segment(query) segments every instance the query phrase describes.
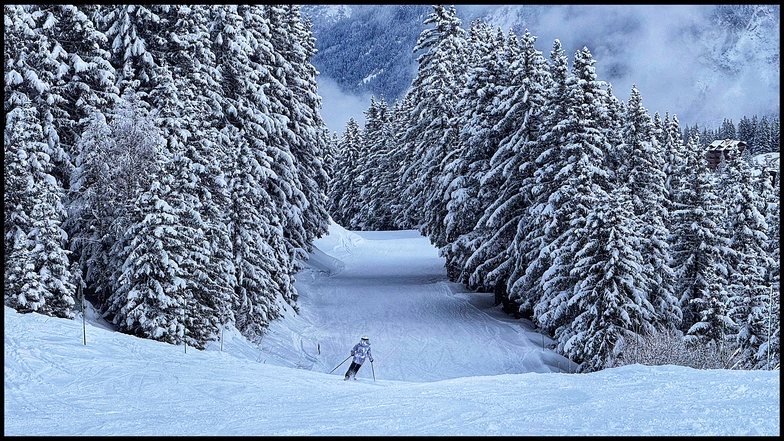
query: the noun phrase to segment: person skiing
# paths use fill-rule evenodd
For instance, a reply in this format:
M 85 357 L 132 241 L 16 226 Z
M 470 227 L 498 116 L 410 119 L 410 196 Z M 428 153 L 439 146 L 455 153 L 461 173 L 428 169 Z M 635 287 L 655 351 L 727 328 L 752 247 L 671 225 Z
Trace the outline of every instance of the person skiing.
M 351 351 L 351 354 L 354 358 L 345 375 L 344 381 L 350 378 L 355 380 L 356 375 L 361 366 L 364 362 L 366 358 L 370 360 L 371 364 L 374 361 L 371 352 L 369 337 L 363 336 L 358 344 L 356 344 Z

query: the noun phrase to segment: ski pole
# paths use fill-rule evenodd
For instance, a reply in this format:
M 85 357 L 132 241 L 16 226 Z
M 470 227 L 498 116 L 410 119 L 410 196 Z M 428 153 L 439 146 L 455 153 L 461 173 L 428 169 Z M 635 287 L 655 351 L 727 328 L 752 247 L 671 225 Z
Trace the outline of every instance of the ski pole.
M 376 382 L 374 370 L 374 365 L 372 361 L 371 362 L 371 367 L 373 375 L 374 382 L 375 380 Z
M 334 372 L 334 371 L 344 363 L 350 358 L 351 358 L 351 355 L 350 355 L 345 359 L 338 365 L 329 372 L 330 373 Z

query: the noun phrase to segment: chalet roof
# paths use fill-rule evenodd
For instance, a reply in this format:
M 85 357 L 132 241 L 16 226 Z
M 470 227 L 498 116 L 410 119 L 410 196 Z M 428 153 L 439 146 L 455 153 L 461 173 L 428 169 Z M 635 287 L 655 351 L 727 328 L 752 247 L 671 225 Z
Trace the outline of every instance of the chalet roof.
M 743 149 L 748 145 L 743 141 L 728 139 L 722 140 L 716 140 L 711 143 L 708 148 L 710 150 L 720 150 L 739 149 Z

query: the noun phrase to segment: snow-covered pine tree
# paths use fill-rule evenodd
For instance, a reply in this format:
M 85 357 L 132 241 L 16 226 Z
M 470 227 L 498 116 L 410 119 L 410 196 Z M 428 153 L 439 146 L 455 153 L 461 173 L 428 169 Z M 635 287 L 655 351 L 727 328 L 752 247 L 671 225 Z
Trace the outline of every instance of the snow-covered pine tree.
M 298 244 L 301 253 L 296 256 L 296 271 L 300 269 L 299 262 L 306 260 L 308 255 L 302 253 L 311 251 L 312 242 L 327 232 L 329 219 L 326 207 L 326 189 L 328 178 L 323 165 L 327 140 L 324 136 L 326 126 L 320 115 L 321 99 L 317 93 L 316 70 L 311 61 L 316 52 L 315 40 L 311 30 L 311 23 L 302 20 L 299 5 L 265 5 L 264 9 L 270 21 L 270 40 L 275 51 L 280 54 L 285 68 L 281 69 L 287 93 L 281 99 L 292 137 L 288 142 L 288 147 L 293 157 L 298 184 L 305 200 L 302 212 L 301 226 L 304 230 L 303 242 Z
M 117 327 L 119 331 L 172 344 L 181 344 L 185 338 L 186 304 L 190 300 L 186 286 L 187 271 L 183 266 L 183 257 L 188 254 L 184 250 L 188 232 L 183 230 L 175 208 L 167 201 L 171 195 L 171 178 L 161 156 L 161 151 L 157 151 L 160 167 L 149 188 L 137 198 L 133 215 L 134 221 L 126 232 L 127 239 L 116 242 L 114 254 L 123 259 L 116 288 L 108 300 L 106 313 Z
M 337 166 L 338 147 L 340 140 L 340 138 L 337 132 L 331 132 L 328 127 L 324 129 L 332 134 L 326 134 L 328 141 L 324 156 L 324 169 L 328 178 L 326 186 L 327 204 L 327 211 L 331 213 L 331 201 L 329 197 L 330 186 L 335 175 L 335 171 Z
M 767 339 L 760 347 L 756 356 L 757 362 L 756 368 L 769 369 L 776 369 L 780 364 L 780 190 L 778 173 L 773 179 L 760 179 L 760 192 L 767 205 L 767 216 L 766 221 L 769 227 L 767 249 L 770 265 L 767 270 L 766 281 L 770 287 L 767 300 L 768 306 L 767 315 L 768 321 L 766 333 Z
M 729 297 L 729 315 L 738 328 L 735 339 L 741 351 L 740 356 L 741 366 L 749 368 L 754 367 L 758 361 L 756 357 L 760 347 L 768 338 L 768 318 L 770 307 L 770 286 L 767 282 L 767 273 L 772 264 L 767 248 L 769 228 L 766 219 L 767 204 L 756 187 L 748 157 L 738 155 L 729 160 L 721 171 L 724 184 L 721 197 L 727 206 L 727 228 L 730 239 L 730 245 L 734 252 L 730 267 L 727 290 Z M 760 179 L 768 179 L 767 175 Z
M 404 141 L 406 149 L 412 149 L 414 160 L 404 174 L 411 179 L 411 184 L 404 190 L 404 195 L 410 202 L 404 214 L 404 219 L 407 223 L 415 225 L 438 249 L 446 244 L 443 223 L 446 213 L 446 203 L 444 199 L 446 184 L 443 180 L 442 172 L 444 159 L 449 156 L 457 143 L 458 129 L 456 125 L 457 98 L 462 84 L 460 77 L 464 71 L 463 66 L 466 61 L 466 43 L 465 33 L 454 7 L 447 8 L 442 5 L 435 5 L 433 10 L 424 21 L 425 25 L 435 25 L 422 31 L 414 50 L 418 54 L 418 72 L 408 93 L 414 106 L 410 113 L 410 121 Z
M 737 139 L 746 143 L 748 147 L 751 147 L 751 143 L 753 139 L 755 127 L 754 126 L 751 119 L 747 116 L 744 115 L 739 122 L 737 128 L 736 133 Z
M 156 103 L 161 128 L 167 143 L 169 173 L 172 178 L 169 201 L 180 222 L 179 228 L 188 230 L 182 241 L 181 268 L 191 276 L 187 278 L 187 337 L 189 345 L 202 348 L 207 341 L 216 339 L 222 326 L 232 321 L 231 298 L 235 284 L 231 254 L 231 245 L 223 215 L 228 204 L 228 193 L 221 165 L 226 163 L 225 153 L 217 144 L 218 133 L 213 120 L 203 116 L 223 112 L 214 103 L 220 100 L 219 73 L 215 66 L 215 57 L 211 50 L 208 10 L 205 6 L 176 5 L 157 11 L 162 20 L 168 24 L 164 36 L 165 43 L 157 58 L 164 64 L 171 77 L 162 77 L 158 90 L 150 96 Z
M 161 18 L 159 14 L 170 10 L 170 5 L 109 5 L 98 9 L 94 15 L 96 27 L 106 35 L 109 44 L 110 60 L 115 69 L 115 79 L 120 96 L 124 96 L 130 91 L 136 94 L 141 104 L 148 111 L 152 110 L 152 101 L 149 96 L 164 79 L 171 80 L 171 73 L 166 70 L 165 62 L 161 58 L 165 52 L 165 43 L 166 27 L 170 25 L 167 20 Z
M 410 114 L 414 106 L 411 95 L 407 95 L 395 102 L 392 121 L 392 132 L 395 142 L 391 163 L 395 165 L 395 172 L 398 181 L 393 184 L 395 200 L 393 204 L 394 218 L 395 225 L 401 229 L 414 229 L 417 225 L 406 219 L 406 212 L 409 202 L 404 195 L 405 190 L 411 183 L 414 176 L 414 170 L 409 167 L 414 161 L 413 144 L 407 143 L 405 139 L 410 118 Z
M 37 119 L 43 133 L 44 151 L 49 157 L 49 161 L 52 166 L 51 174 L 58 180 L 60 185 L 70 166 L 70 160 L 60 142 L 58 127 L 68 116 L 63 108 L 64 100 L 56 86 L 59 84 L 63 53 L 62 48 L 43 29 L 49 25 L 47 14 L 41 13 L 37 6 L 25 5 L 5 5 L 4 9 L 5 13 L 4 50 L 5 59 L 4 64 L 5 81 L 4 92 L 4 106 L 6 116 L 13 108 L 25 106 L 26 101 L 35 110 Z
M 685 146 L 682 138 L 677 116 L 674 114 L 670 120 L 669 113 L 665 113 L 665 117 L 662 123 L 661 147 L 663 155 L 665 180 L 665 188 L 667 192 L 667 199 L 664 204 L 668 214 L 665 218 L 665 226 L 669 232 L 672 228 L 672 224 L 674 217 L 670 215 L 674 209 L 674 195 L 680 193 L 683 183 L 683 177 L 677 173 L 682 169 L 685 160 Z
M 628 186 L 622 185 L 598 200 L 594 211 L 589 213 L 578 234 L 583 238 L 575 255 L 573 271 L 576 281 L 569 305 L 560 303 L 559 307 L 568 310 L 573 319 L 565 322 L 555 331 L 559 351 L 574 361 L 580 363 L 579 370 L 584 373 L 612 367 L 614 361 L 623 350 L 625 341 L 654 331 L 654 306 L 648 301 L 647 288 L 638 275 L 643 271 L 644 259 L 639 250 L 643 238 L 633 216 L 633 206 Z
M 553 43 L 548 66 L 551 82 L 546 94 L 542 112 L 542 125 L 535 141 L 538 155 L 534 155 L 533 175 L 526 187 L 531 189 L 531 201 L 523 222 L 518 222 L 513 242 L 510 246 L 511 256 L 515 263 L 511 270 L 506 288 L 509 298 L 520 304 L 520 312 L 526 315 L 532 315 L 534 306 L 543 293 L 537 287 L 544 271 L 549 266 L 550 252 L 546 247 L 547 226 L 551 223 L 551 213 L 548 208 L 550 196 L 556 192 L 558 184 L 554 180 L 554 176 L 562 161 L 561 145 L 565 132 L 564 126 L 558 123 L 566 118 L 569 105 L 567 98 L 568 60 L 560 42 L 557 38 Z
M 599 123 L 603 130 L 608 141 L 609 148 L 605 157 L 606 167 L 611 174 L 611 180 L 614 182 L 619 182 L 618 176 L 618 171 L 624 168 L 624 164 L 629 158 L 622 155 L 624 143 L 622 126 L 624 122 L 627 111 L 626 104 L 618 100 L 614 94 L 611 85 L 607 84 L 605 110 L 600 116 Z
M 646 261 L 640 276 L 649 301 L 656 308 L 656 316 L 650 319 L 658 326 L 674 329 L 680 324 L 681 316 L 678 300 L 673 293 L 673 275 L 669 263 L 670 259 L 669 232 L 665 224 L 668 193 L 665 184 L 665 165 L 661 149 L 655 137 L 654 126 L 647 111 L 642 105 L 642 97 L 636 86 L 632 86 L 631 94 L 626 107 L 626 113 L 622 128 L 623 140 L 618 153 L 627 160 L 617 171 L 617 185 L 628 185 L 633 205 L 633 214 L 638 223 L 637 227 L 642 238 L 640 252 Z
M 399 136 L 396 121 L 403 110 L 402 102 L 397 103 L 390 109 L 382 96 L 383 107 L 387 107 L 379 135 L 376 149 L 380 151 L 379 158 L 380 167 L 376 174 L 375 192 L 377 196 L 375 204 L 379 225 L 376 229 L 383 230 L 397 229 L 396 219 L 401 206 L 399 183 L 400 173 L 399 169 L 401 162 L 401 151 L 399 147 Z
M 513 252 L 513 241 L 519 227 L 526 223 L 520 221 L 527 215 L 530 202 L 530 188 L 540 144 L 536 142 L 541 126 L 546 92 L 550 79 L 545 60 L 541 52 L 535 48 L 536 37 L 527 30 L 518 43 L 515 35 L 510 31 L 506 44 L 510 67 L 507 89 L 502 92 L 500 98 L 502 104 L 498 107 L 507 111 L 503 112 L 499 125 L 503 134 L 496 151 L 490 159 L 489 168 L 480 183 L 480 195 L 484 208 L 475 230 L 478 249 L 468 258 L 464 270 L 468 277 L 469 286 L 495 291 L 499 297 L 495 300 L 507 303 L 506 286 L 509 274 L 515 265 L 524 265 Z
M 52 55 L 57 64 L 57 82 L 51 86 L 53 93 L 63 99 L 51 104 L 59 109 L 52 112 L 54 118 L 52 123 L 56 131 L 56 139 L 65 155 L 57 160 L 54 176 L 67 188 L 73 168 L 72 160 L 79 154 L 74 147 L 89 124 L 90 114 L 94 112 L 110 112 L 119 100 L 119 91 L 115 85 L 114 69 L 109 61 L 110 57 L 107 47 L 107 37 L 95 27 L 90 14 L 94 13 L 95 6 L 53 5 L 31 5 L 31 13 L 39 24 L 39 30 L 50 42 Z
M 705 288 L 702 297 L 695 298 L 690 302 L 690 307 L 696 314 L 696 320 L 687 331 L 686 340 L 709 348 L 722 349 L 730 339 L 737 331 L 737 327 L 729 316 L 729 294 L 723 281 L 715 273 L 706 275 Z
M 61 317 L 73 317 L 73 297 L 75 288 L 71 282 L 66 243 L 67 236 L 60 226 L 67 216 L 62 204 L 63 195 L 62 184 L 56 178 L 58 165 L 69 163 L 68 157 L 60 145 L 54 121 L 62 114 L 58 106 L 63 100 L 52 87 L 57 84 L 58 64 L 52 51 L 57 51 L 57 46 L 41 32 L 41 23 L 27 10 L 28 6 L 6 5 L 4 9 L 5 17 L 4 40 L 4 110 L 6 117 L 4 135 L 5 178 L 6 188 L 4 192 L 4 231 L 6 250 L 14 255 L 3 260 L 7 264 L 18 255 L 19 261 L 6 266 L 6 270 L 22 272 L 6 275 L 16 279 L 14 290 L 6 291 L 5 299 L 16 296 L 15 305 L 20 306 L 19 310 L 34 311 Z
M 447 213 L 444 221 L 445 225 L 446 243 L 438 252 L 446 259 L 447 276 L 453 282 L 468 283 L 468 277 L 464 273 L 465 262 L 476 249 L 477 222 L 484 213 L 486 206 L 479 198 L 480 184 L 489 167 L 490 161 L 497 149 L 504 134 L 498 122 L 508 110 L 508 103 L 499 102 L 500 96 L 506 88 L 510 60 L 504 54 L 505 37 L 500 28 L 494 33 L 492 27 L 480 21 L 473 21 L 471 25 L 468 42 L 469 61 L 466 67 L 466 80 L 459 97 L 456 126 L 460 127 L 457 144 L 445 162 L 443 174 L 447 185 L 445 194 Z M 517 46 L 516 38 L 512 44 Z
M 281 301 L 296 309 L 296 291 L 293 285 L 293 277 L 298 271 L 300 262 L 307 259 L 307 252 L 310 247 L 305 218 L 309 203 L 300 179 L 298 160 L 291 148 L 298 142 L 298 136 L 288 124 L 302 117 L 294 117 L 291 112 L 301 111 L 293 95 L 293 85 L 288 85 L 289 70 L 295 69 L 283 55 L 287 45 L 279 43 L 280 38 L 288 40 L 293 38 L 284 10 L 274 6 L 269 8 L 262 5 L 239 5 L 236 10 L 243 20 L 242 32 L 250 46 L 248 65 L 252 74 L 248 86 L 253 92 L 244 97 L 249 113 L 243 115 L 245 133 L 259 163 L 271 170 L 273 174 L 263 181 L 259 181 L 272 200 L 273 209 L 276 213 L 280 227 L 274 226 L 268 230 L 268 245 L 275 248 L 279 242 L 285 248 L 274 252 L 280 257 L 276 260 L 282 269 L 274 269 L 278 289 L 276 294 L 271 295 L 271 304 L 274 309 L 283 308 Z
M 358 197 L 354 202 L 357 211 L 348 224 L 352 229 L 367 230 L 388 230 L 393 228 L 391 207 L 388 203 L 389 197 L 386 192 L 390 189 L 388 182 L 391 177 L 389 173 L 392 169 L 391 165 L 387 163 L 394 140 L 390 131 L 391 117 L 391 111 L 383 97 L 377 100 L 372 96 L 370 106 L 365 112 L 365 122 L 363 130 L 363 142 L 356 158 L 362 158 L 356 162 L 356 171 L 355 184 L 358 190 Z
M 767 115 L 763 115 L 759 120 L 755 126 L 754 137 L 750 146 L 750 153 L 753 155 L 775 151 L 772 149 L 771 142 L 772 134 L 770 121 Z
M 684 177 L 683 184 L 673 196 L 674 209 L 671 213 L 674 219 L 670 240 L 672 261 L 670 265 L 674 272 L 674 293 L 678 297 L 683 319 L 680 329 L 685 332 L 690 333 L 699 331 L 704 336 L 708 329 L 691 328 L 697 323 L 702 321 L 703 311 L 712 304 L 707 300 L 714 296 L 719 296 L 717 305 L 722 305 L 720 290 L 725 288 L 728 271 L 728 259 L 727 250 L 730 244 L 723 223 L 724 211 L 718 199 L 698 134 L 694 134 L 688 141 L 685 147 L 686 159 L 677 173 Z
M 283 206 L 283 199 L 273 199 L 270 191 L 284 191 L 274 196 L 281 198 L 290 189 L 288 177 L 277 175 L 272 166 L 276 160 L 291 164 L 290 154 L 270 155 L 275 148 L 268 140 L 283 129 L 280 113 L 274 113 L 270 97 L 264 93 L 265 81 L 273 81 L 268 71 L 270 66 L 260 62 L 273 56 L 269 40 L 264 38 L 264 29 L 269 27 L 257 9 L 249 10 L 230 5 L 211 6 L 212 21 L 211 33 L 217 68 L 220 73 L 224 112 L 217 122 L 220 132 L 218 144 L 229 160 L 226 168 L 230 199 L 226 220 L 232 245 L 233 261 L 236 277 L 232 302 L 237 328 L 252 341 L 260 339 L 271 320 L 280 316 L 283 303 L 295 301 L 291 277 L 292 267 L 290 251 L 283 239 Z M 250 30 L 246 25 L 259 27 Z
M 603 94 L 601 83 L 597 81 L 592 54 L 584 47 L 575 53 L 572 74 L 567 78 L 565 95 L 567 109 L 565 117 L 556 123 L 563 131 L 559 137 L 559 156 L 552 164 L 552 192 L 548 198 L 547 207 L 541 214 L 548 220 L 544 230 L 544 248 L 548 254 L 548 266 L 534 286 L 541 296 L 534 306 L 534 318 L 541 328 L 551 331 L 572 320 L 573 316 L 568 306 L 571 302 L 571 292 L 578 278 L 571 272 L 575 262 L 574 253 L 585 240 L 585 233 L 577 228 L 583 224 L 598 200 L 602 200 L 610 190 L 609 172 L 604 168 L 608 142 L 599 123 Z
M 352 117 L 348 121 L 345 129 L 338 143 L 335 170 L 329 185 L 329 211 L 333 219 L 337 224 L 349 228 L 351 220 L 355 215 L 358 209 L 359 190 L 356 185 L 357 167 L 360 163 L 358 157 L 362 142 L 362 132 L 358 122 Z
M 308 242 L 305 221 L 305 213 L 309 204 L 300 179 L 300 166 L 292 150 L 295 144 L 301 141 L 293 129 L 299 128 L 302 116 L 297 114 L 301 110 L 287 81 L 296 81 L 290 70 L 295 69 L 282 53 L 291 45 L 287 42 L 293 38 L 283 6 L 274 5 L 240 6 L 236 10 L 243 19 L 243 31 L 250 46 L 249 66 L 253 71 L 254 79 L 250 87 L 259 91 L 247 97 L 250 108 L 256 108 L 260 116 L 249 114 L 245 118 L 249 129 L 253 134 L 248 141 L 264 158 L 259 158 L 260 163 L 268 162 L 270 168 L 275 175 L 275 179 L 267 179 L 263 183 L 279 214 L 283 227 L 284 242 L 289 255 L 287 261 L 292 267 L 289 271 L 289 277 L 295 273 L 294 265 L 307 257 Z
M 737 139 L 735 126 L 731 119 L 725 118 L 722 123 L 719 129 L 718 134 L 719 139 L 729 139 L 733 140 Z
M 66 214 L 62 204 L 62 189 L 51 174 L 52 165 L 42 127 L 38 119 L 36 110 L 24 96 L 16 96 L 14 106 L 7 113 L 4 135 L 4 246 L 6 251 L 4 259 L 4 304 L 22 312 L 34 312 L 59 317 L 73 318 L 75 287 L 71 281 L 67 249 L 65 243 L 66 236 L 60 225 Z

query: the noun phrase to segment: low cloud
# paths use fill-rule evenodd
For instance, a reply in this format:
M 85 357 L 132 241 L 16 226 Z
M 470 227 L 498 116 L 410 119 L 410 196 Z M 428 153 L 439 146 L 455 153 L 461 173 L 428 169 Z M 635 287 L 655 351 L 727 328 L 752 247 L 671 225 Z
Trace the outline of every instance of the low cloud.
M 737 124 L 743 116 L 764 115 L 779 112 L 780 72 L 770 60 L 779 58 L 780 35 L 766 36 L 766 41 L 776 42 L 773 46 L 755 40 L 751 33 L 745 41 L 733 41 L 734 35 L 711 21 L 709 16 L 714 6 L 687 5 L 563 5 L 538 8 L 538 13 L 530 15 L 526 24 L 531 34 L 537 36 L 537 47 L 548 58 L 555 38 L 560 40 L 571 62 L 575 51 L 586 45 L 593 55 L 598 78 L 612 84 L 614 94 L 621 100 L 627 100 L 633 85 L 641 92 L 644 106 L 653 114 L 658 111 L 663 116 L 665 111 L 677 115 L 682 124 L 718 127 L 725 117 Z M 510 14 L 510 9 L 491 15 L 500 19 L 498 25 L 507 31 L 510 26 L 504 16 Z M 514 24 L 513 30 L 520 36 L 526 29 Z M 717 59 L 726 65 L 716 65 Z
M 342 136 L 348 122 L 353 117 L 359 124 L 362 128 L 364 124 L 364 111 L 370 107 L 371 95 L 362 96 L 347 93 L 341 90 L 340 86 L 332 79 L 323 75 L 317 75 L 318 92 L 322 99 L 322 104 L 321 115 L 327 126 L 332 132 L 336 132 L 338 136 Z

